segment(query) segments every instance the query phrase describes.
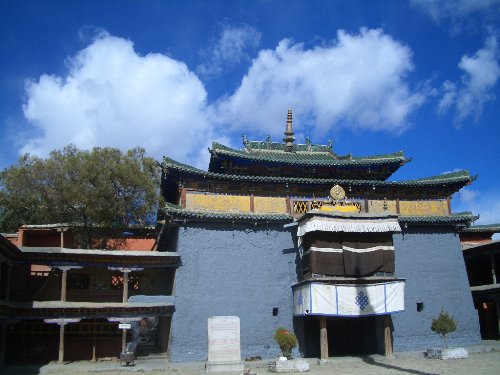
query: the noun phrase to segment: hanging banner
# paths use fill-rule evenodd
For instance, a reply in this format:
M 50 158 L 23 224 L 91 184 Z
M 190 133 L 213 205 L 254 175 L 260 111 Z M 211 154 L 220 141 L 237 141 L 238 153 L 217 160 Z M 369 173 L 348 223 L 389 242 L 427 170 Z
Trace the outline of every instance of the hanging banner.
M 370 216 L 367 214 L 363 216 L 360 214 L 355 217 L 333 217 L 315 216 L 307 218 L 299 222 L 297 234 L 299 237 L 303 236 L 307 233 L 316 231 L 333 232 L 362 233 L 401 232 L 401 228 L 398 221 L 397 217 L 380 217 Z
M 302 316 L 309 315 L 344 316 L 356 316 L 379 315 L 404 311 L 404 289 L 405 285 L 404 281 L 395 281 L 383 283 L 358 285 L 344 285 L 326 284 L 318 282 L 312 282 L 299 286 L 294 289 L 294 315 L 298 315 Z

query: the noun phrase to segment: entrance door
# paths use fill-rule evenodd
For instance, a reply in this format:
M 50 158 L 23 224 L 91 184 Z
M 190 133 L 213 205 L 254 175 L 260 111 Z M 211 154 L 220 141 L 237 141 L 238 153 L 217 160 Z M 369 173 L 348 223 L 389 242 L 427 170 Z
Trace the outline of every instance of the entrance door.
M 327 318 L 328 343 L 329 353 L 329 357 L 338 356 L 356 356 L 374 354 L 384 354 L 383 316 L 368 316 L 366 317 L 345 318 L 333 317 Z M 308 357 L 320 357 L 320 331 L 319 320 L 317 317 L 309 316 L 304 318 L 305 355 Z
M 376 316 L 369 316 L 367 317 L 345 318 L 334 318 L 329 320 L 327 324 L 329 349 L 330 356 L 361 355 L 374 354 L 378 353 L 377 341 Z

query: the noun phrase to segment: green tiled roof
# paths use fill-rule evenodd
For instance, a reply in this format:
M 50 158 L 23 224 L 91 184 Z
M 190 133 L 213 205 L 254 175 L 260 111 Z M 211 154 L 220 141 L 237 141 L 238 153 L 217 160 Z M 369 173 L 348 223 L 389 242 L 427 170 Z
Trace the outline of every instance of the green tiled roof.
M 185 209 L 178 205 L 170 203 L 166 203 L 163 210 L 166 214 L 175 218 L 180 219 L 216 220 L 256 221 L 283 222 L 291 222 L 294 220 L 292 216 L 287 214 L 257 213 L 235 212 L 227 212 L 204 210 L 199 210 Z M 468 225 L 479 218 L 470 212 L 463 212 L 450 215 L 436 216 L 399 216 L 398 220 L 401 224 L 418 225 Z
M 466 228 L 463 229 L 462 232 L 483 233 L 500 233 L 500 224 L 490 224 L 486 225 L 477 225 Z
M 176 218 L 185 219 L 198 219 L 203 220 L 207 219 L 214 220 L 227 220 L 250 221 L 261 221 L 284 222 L 289 222 L 293 221 L 292 216 L 287 214 L 256 213 L 236 212 L 227 212 L 204 210 L 199 210 L 185 209 L 178 205 L 170 203 L 166 203 L 163 209 L 165 213 Z
M 403 164 L 411 160 L 405 157 L 402 151 L 390 154 L 370 156 L 366 157 L 339 156 L 332 152 L 328 145 L 309 145 L 299 144 L 295 145 L 295 152 L 284 152 L 285 144 L 281 143 L 253 142 L 249 142 L 244 150 L 237 150 L 213 141 L 211 151 L 212 155 L 223 155 L 241 158 L 253 161 L 261 161 L 281 163 L 296 165 L 338 166 L 363 166 L 393 164 Z
M 398 219 L 400 223 L 405 224 L 422 225 L 427 224 L 450 225 L 468 225 L 472 222 L 478 219 L 480 217 L 474 215 L 470 212 L 462 212 L 460 213 L 455 213 L 450 215 L 438 216 L 400 216 Z
M 309 178 L 292 177 L 236 175 L 217 173 L 205 171 L 196 168 L 176 161 L 171 158 L 164 156 L 162 166 L 179 172 L 216 180 L 227 181 L 275 183 L 302 184 L 317 185 L 333 185 L 338 184 L 342 186 L 383 187 L 437 187 L 441 185 L 457 184 L 462 185 L 468 184 L 476 179 L 476 176 L 471 176 L 468 171 L 460 171 L 427 178 L 399 181 L 362 180 L 344 179 L 331 179 Z

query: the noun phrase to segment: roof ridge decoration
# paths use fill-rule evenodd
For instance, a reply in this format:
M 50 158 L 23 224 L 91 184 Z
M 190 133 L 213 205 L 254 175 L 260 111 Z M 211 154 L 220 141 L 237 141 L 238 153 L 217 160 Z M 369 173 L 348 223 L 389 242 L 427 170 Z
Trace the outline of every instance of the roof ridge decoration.
M 342 155 L 337 155 L 332 151 L 333 141 L 329 140 L 327 145 L 308 143 L 309 139 L 308 137 L 305 144 L 294 144 L 294 151 L 291 155 L 296 155 L 297 160 L 303 158 L 307 155 L 310 157 L 313 156 L 317 159 L 323 157 L 324 160 L 333 161 L 331 160 L 357 161 L 380 160 L 393 160 L 398 159 L 400 163 L 405 163 L 412 160 L 404 156 L 404 151 L 399 151 L 391 153 L 365 156 L 352 156 L 352 154 Z M 216 154 L 243 157 L 249 159 L 255 159 L 278 160 L 282 159 L 283 155 L 283 151 L 285 144 L 280 142 L 271 142 L 269 135 L 265 141 L 249 141 L 246 135 L 242 135 L 245 147 L 242 150 L 229 147 L 218 142 L 212 142 L 212 147 L 209 152 Z M 287 161 L 292 160 L 288 156 Z
M 286 127 L 284 134 L 285 136 L 282 140 L 286 143 L 285 146 L 284 151 L 287 152 L 294 152 L 295 150 L 293 143 L 295 140 L 293 129 L 292 109 L 288 109 Z

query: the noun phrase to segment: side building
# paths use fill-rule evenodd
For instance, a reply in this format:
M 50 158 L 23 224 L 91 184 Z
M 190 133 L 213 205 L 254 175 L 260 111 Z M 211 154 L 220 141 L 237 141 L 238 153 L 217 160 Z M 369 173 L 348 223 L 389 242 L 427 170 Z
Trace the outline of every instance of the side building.
M 172 294 L 175 270 L 179 263 L 179 253 L 156 252 L 156 232 L 150 229 L 132 230 L 126 237 L 115 241 L 117 250 L 101 249 L 76 249 L 71 228 L 64 224 L 27 225 L 20 228 L 18 234 L 0 235 L 0 365 L 7 363 L 42 363 L 50 361 L 95 360 L 107 357 L 121 357 L 122 353 L 133 352 L 140 354 L 167 352 L 171 318 L 175 309 Z
M 207 359 L 207 319 L 211 316 L 235 315 L 240 317 L 242 356 L 268 358 L 277 355 L 279 350 L 273 339 L 274 330 L 281 326 L 293 328 L 299 339 L 298 355 L 323 358 L 340 355 L 382 353 L 439 346 L 441 340 L 430 329 L 432 319 L 443 309 L 455 315 L 459 327 L 451 338 L 453 345 L 468 345 L 480 341 L 478 318 L 471 296 L 458 233 L 477 218 L 471 213 L 451 213 L 451 195 L 476 179 L 464 171 L 414 180 L 388 181 L 389 177 L 410 160 L 401 152 L 383 155 L 363 157 L 335 154 L 332 142 L 318 146 L 307 139 L 305 144 L 295 144 L 291 111 L 288 111 L 284 142 L 250 141 L 244 136 L 241 151 L 213 142 L 208 172 L 163 157 L 162 193 L 167 203 L 163 209 L 164 233 L 159 244 L 160 250 L 178 254 L 182 262 L 175 274 L 176 311 L 172 321 L 169 350 L 172 362 L 201 361 Z
M 500 232 L 500 224 L 493 224 L 491 225 L 478 225 L 463 229 L 460 233 L 464 257 L 472 295 L 475 307 L 478 313 L 481 335 L 482 339 L 496 340 L 500 339 L 500 240 L 494 240 L 493 235 Z

